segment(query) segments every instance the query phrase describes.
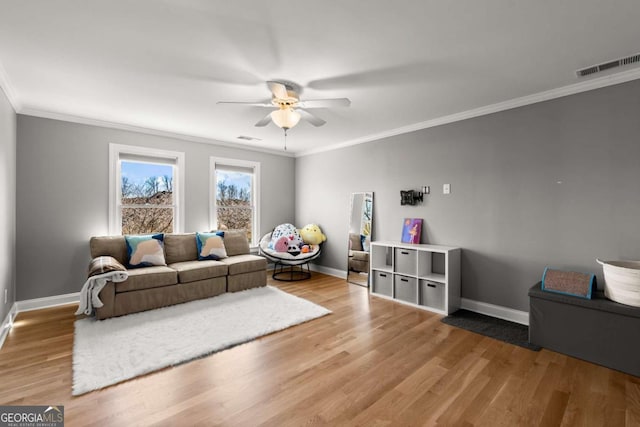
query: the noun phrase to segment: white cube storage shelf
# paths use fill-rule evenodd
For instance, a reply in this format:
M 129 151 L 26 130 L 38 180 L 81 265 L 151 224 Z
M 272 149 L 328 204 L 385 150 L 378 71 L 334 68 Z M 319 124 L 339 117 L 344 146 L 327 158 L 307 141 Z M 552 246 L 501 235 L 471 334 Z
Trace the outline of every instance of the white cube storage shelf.
M 415 276 L 417 275 L 417 251 L 412 249 L 398 248 L 394 248 L 394 254 L 395 266 L 394 270 L 401 274 Z
M 438 245 L 410 244 L 388 241 L 376 241 L 371 243 L 371 251 L 370 276 L 372 280 L 370 291 L 372 295 L 388 298 L 407 304 L 442 314 L 449 314 L 457 310 L 460 306 L 460 248 Z
M 372 284 L 372 290 L 374 290 L 376 294 L 385 295 L 391 297 L 393 296 L 393 276 L 391 273 L 382 271 L 375 271 L 371 277 L 373 277 Z
M 393 297 L 399 300 L 415 304 L 418 302 L 418 297 L 417 278 L 396 274 L 398 275 L 394 275 L 394 292 Z

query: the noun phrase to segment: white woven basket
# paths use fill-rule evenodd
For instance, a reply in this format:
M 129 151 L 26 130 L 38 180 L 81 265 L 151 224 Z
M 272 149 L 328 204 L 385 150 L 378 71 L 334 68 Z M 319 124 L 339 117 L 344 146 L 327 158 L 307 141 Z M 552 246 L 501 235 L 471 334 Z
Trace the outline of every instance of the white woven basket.
M 596 261 L 603 266 L 604 278 L 605 283 L 604 288 L 605 296 L 614 301 L 623 304 L 640 307 L 640 261 L 602 261 L 598 259 Z

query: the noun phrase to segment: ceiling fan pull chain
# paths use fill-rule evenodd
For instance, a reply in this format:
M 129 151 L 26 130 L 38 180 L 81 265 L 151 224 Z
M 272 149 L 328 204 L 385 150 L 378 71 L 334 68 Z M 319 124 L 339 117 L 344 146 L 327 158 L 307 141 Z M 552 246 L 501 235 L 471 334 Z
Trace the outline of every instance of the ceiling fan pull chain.
M 284 128 L 284 151 L 288 150 L 287 149 L 287 130 L 288 129 Z

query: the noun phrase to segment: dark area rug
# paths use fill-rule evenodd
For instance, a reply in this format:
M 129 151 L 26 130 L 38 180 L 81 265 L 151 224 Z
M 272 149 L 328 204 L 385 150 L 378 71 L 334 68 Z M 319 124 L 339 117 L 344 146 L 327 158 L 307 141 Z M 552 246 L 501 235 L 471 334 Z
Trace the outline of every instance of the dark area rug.
M 443 323 L 473 332 L 525 348 L 535 351 L 539 351 L 541 347 L 528 343 L 528 326 L 492 317 L 462 309 L 460 309 L 441 320 Z

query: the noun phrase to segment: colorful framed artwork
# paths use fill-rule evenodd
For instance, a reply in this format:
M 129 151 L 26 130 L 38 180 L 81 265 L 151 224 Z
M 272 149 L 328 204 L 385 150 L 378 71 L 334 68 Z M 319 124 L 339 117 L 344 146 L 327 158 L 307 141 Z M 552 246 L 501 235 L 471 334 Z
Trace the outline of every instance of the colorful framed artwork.
M 422 219 L 414 218 L 405 218 L 403 225 L 402 236 L 402 242 L 405 243 L 419 244 L 421 237 Z

